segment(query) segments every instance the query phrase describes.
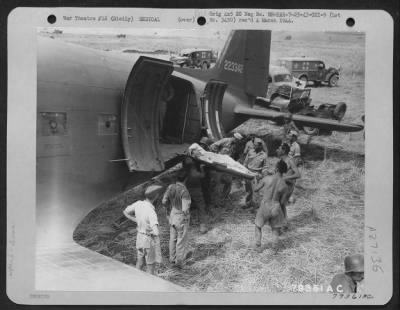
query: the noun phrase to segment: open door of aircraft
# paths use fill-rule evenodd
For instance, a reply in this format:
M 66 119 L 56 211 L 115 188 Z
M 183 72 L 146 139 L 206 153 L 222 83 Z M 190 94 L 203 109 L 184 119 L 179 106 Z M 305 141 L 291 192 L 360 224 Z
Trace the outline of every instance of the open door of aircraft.
M 129 76 L 124 93 L 121 116 L 122 140 L 124 150 L 129 171 L 160 171 L 164 170 L 164 162 L 159 147 L 159 106 L 162 94 L 169 78 L 173 70 L 172 63 L 166 61 L 145 57 L 140 57 L 134 66 Z
M 202 98 L 202 103 L 204 119 L 205 123 L 204 125 L 207 129 L 207 133 L 209 137 L 216 141 L 224 137 L 225 136 L 225 132 L 220 118 L 223 112 L 222 106 L 223 98 L 227 85 L 226 83 L 220 81 L 212 80 L 207 83 L 204 94 Z

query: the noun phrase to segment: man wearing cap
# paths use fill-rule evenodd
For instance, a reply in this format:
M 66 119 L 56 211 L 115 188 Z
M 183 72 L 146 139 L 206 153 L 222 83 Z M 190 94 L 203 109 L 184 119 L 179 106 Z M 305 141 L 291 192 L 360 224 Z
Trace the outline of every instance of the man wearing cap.
M 357 255 L 346 256 L 344 262 L 345 269 L 345 273 L 338 274 L 334 276 L 330 285 L 334 293 L 358 293 L 358 283 L 364 279 L 364 256 L 360 254 L 355 254 Z
M 232 137 L 226 137 L 219 140 L 210 145 L 210 150 L 216 153 L 221 154 L 228 155 L 232 157 L 234 156 L 235 148 L 236 145 L 238 141 L 239 141 L 244 138 L 243 137 L 240 133 L 236 132 L 235 132 Z
M 267 155 L 264 151 L 263 145 L 263 141 L 259 138 L 254 138 L 254 150 L 249 150 L 244 162 L 244 166 L 248 168 L 252 172 L 261 173 L 263 169 L 267 163 Z M 244 205 L 243 208 L 248 208 L 254 205 L 254 188 L 256 185 L 256 179 L 251 180 L 246 180 L 245 187 L 247 194 L 245 207 Z
M 297 141 L 298 135 L 298 134 L 295 130 L 291 130 L 289 133 L 289 139 L 290 150 L 288 154 L 289 157 L 291 158 L 295 158 L 295 160 L 301 157 L 301 151 L 300 146 Z
M 177 182 L 169 185 L 163 197 L 162 202 L 164 206 L 168 203 L 171 207 L 171 210 L 169 218 L 170 229 L 169 252 L 169 260 L 171 264 L 175 264 L 178 268 L 183 266 L 187 251 L 188 232 L 190 219 L 190 215 L 189 211 L 191 202 L 191 197 L 184 183 L 185 178 L 185 174 L 182 173 L 178 175 Z
M 153 204 L 158 197 L 162 189 L 162 187 L 158 185 L 150 185 L 145 191 L 145 200 L 140 200 L 126 207 L 123 213 L 127 218 L 137 223 L 137 237 L 136 241 L 137 257 L 136 268 L 141 270 L 146 264 L 146 271 L 151 274 L 157 274 L 159 265 L 162 261 L 157 215 Z

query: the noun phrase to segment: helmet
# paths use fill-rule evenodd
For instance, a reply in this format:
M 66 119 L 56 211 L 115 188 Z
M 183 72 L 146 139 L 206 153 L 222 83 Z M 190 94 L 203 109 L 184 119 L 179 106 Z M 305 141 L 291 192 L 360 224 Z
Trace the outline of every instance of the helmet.
M 345 272 L 364 272 L 364 256 L 360 254 L 355 254 L 357 255 L 346 256 L 344 260 L 345 270 Z

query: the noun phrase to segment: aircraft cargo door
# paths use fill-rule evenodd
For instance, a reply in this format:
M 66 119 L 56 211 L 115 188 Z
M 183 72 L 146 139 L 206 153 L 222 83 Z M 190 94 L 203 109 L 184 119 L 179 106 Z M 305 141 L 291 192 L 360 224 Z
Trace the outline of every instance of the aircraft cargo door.
M 135 64 L 129 76 L 125 89 L 121 114 L 122 138 L 123 146 L 129 171 L 160 171 L 164 170 L 164 162 L 159 147 L 159 107 L 162 94 L 173 69 L 172 63 L 157 59 L 141 56 Z
M 225 132 L 220 118 L 222 115 L 222 103 L 225 91 L 227 87 L 226 83 L 219 81 L 213 80 L 208 82 L 206 86 L 204 95 L 202 97 L 202 107 L 204 115 L 205 126 L 207 130 L 208 135 L 214 140 L 219 140 L 225 136 Z

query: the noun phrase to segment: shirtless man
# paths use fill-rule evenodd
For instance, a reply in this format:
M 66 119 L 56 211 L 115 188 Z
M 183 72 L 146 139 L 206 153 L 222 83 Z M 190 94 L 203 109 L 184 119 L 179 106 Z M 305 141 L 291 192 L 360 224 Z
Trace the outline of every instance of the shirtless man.
M 301 178 L 300 172 L 294 160 L 288 156 L 290 149 L 289 145 L 286 143 L 284 143 L 278 148 L 277 153 L 281 160 L 283 160 L 287 165 L 287 172 L 283 177 L 288 187 L 288 189 L 285 194 L 282 200 L 281 206 L 286 220 L 287 218 L 286 205 L 287 205 L 292 194 L 294 190 L 295 184 L 297 179 Z
M 257 191 L 263 189 L 263 197 L 255 219 L 255 245 L 257 250 L 261 249 L 262 227 L 267 223 L 271 226 L 273 237 L 273 245 L 276 246 L 280 230 L 280 229 L 286 225 L 286 219 L 281 206 L 282 200 L 284 199 L 285 195 L 288 190 L 288 186 L 284 179 L 284 175 L 287 171 L 287 165 L 282 159 L 277 163 L 276 172 L 273 176 L 266 175 L 259 183 L 254 190 Z

